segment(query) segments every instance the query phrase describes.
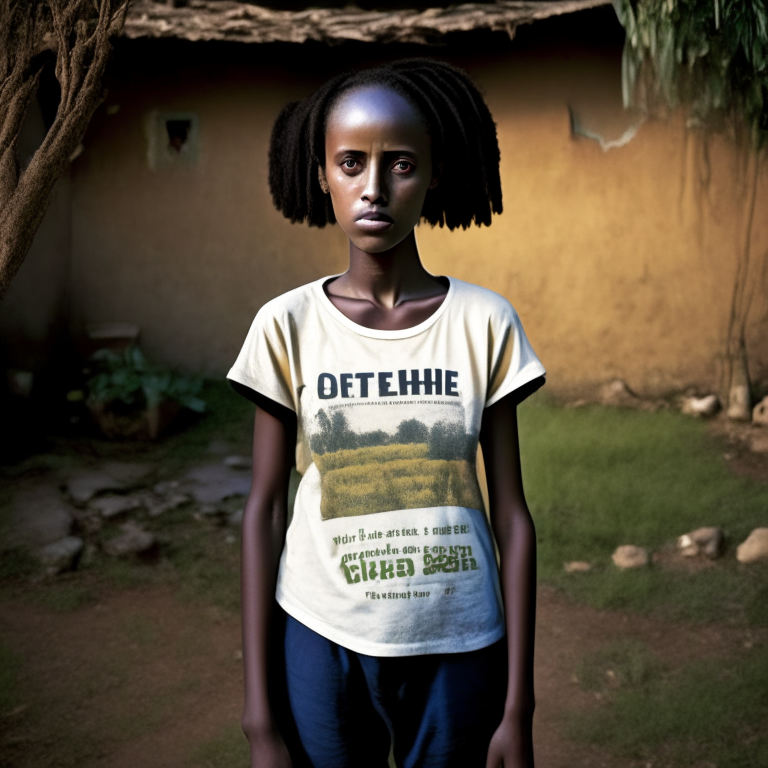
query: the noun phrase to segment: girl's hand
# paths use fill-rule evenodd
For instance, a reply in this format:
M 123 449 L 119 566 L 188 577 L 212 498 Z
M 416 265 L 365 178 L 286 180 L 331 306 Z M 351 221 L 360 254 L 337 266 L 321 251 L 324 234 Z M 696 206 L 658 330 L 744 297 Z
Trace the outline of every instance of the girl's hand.
M 486 764 L 486 768 L 534 768 L 533 746 L 532 739 L 532 712 L 531 714 L 515 717 L 505 717 L 497 729 L 490 742 Z
M 251 768 L 292 768 L 292 763 L 286 745 L 276 728 L 248 737 L 251 753 Z

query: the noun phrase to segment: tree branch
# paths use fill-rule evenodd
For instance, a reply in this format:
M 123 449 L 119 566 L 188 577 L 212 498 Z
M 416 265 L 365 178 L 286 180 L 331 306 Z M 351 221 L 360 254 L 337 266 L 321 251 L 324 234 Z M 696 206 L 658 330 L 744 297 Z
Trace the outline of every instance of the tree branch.
M 105 95 L 101 83 L 111 49 L 110 37 L 122 29 L 130 0 L 0 0 L 0 41 L 3 45 L 0 56 L 0 203 L 0 299 L 21 266 L 44 215 L 56 182 L 69 165 L 71 155 L 82 139 L 92 114 Z M 61 97 L 55 118 L 42 143 L 25 169 L 19 175 L 15 144 L 29 104 L 36 93 L 43 64 L 42 51 L 54 48 L 56 59 L 55 73 L 61 88 Z

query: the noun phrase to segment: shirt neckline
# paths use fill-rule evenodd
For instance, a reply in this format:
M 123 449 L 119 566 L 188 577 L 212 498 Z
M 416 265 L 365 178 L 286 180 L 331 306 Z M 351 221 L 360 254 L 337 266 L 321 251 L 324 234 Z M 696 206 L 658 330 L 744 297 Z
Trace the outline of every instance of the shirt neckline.
M 379 339 L 399 339 L 406 338 L 420 334 L 432 326 L 442 315 L 446 310 L 456 291 L 456 280 L 446 275 L 449 284 L 448 290 L 442 303 L 430 316 L 420 323 L 409 328 L 394 330 L 385 330 L 369 328 L 359 324 L 350 319 L 335 306 L 326 294 L 323 287 L 325 283 L 334 278 L 339 277 L 342 273 L 326 276 L 314 282 L 313 288 L 320 303 L 331 316 L 351 331 L 363 336 Z

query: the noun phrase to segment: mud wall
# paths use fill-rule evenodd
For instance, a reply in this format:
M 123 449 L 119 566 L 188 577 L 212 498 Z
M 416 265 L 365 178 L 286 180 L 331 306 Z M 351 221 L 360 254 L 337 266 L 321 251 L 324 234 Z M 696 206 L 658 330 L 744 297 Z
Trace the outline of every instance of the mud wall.
M 742 229 L 742 185 L 729 146 L 719 139 L 711 145 L 706 165 L 700 143 L 685 130 L 679 118 L 641 125 L 620 106 L 620 35 L 598 35 L 583 26 L 544 22 L 515 39 L 428 51 L 467 67 L 484 89 L 497 123 L 502 156 L 504 211 L 489 228 L 455 232 L 419 227 L 418 239 L 426 268 L 483 284 L 507 296 L 518 309 L 531 340 L 548 369 L 551 389 L 579 390 L 618 375 L 642 393 L 689 387 L 717 387 Z M 236 356 L 255 311 L 273 295 L 345 267 L 347 250 L 344 235 L 334 227 L 319 231 L 288 223 L 273 210 L 267 187 L 267 145 L 272 121 L 285 101 L 302 96 L 332 72 L 354 65 L 425 50 L 343 46 L 339 49 L 282 46 L 241 46 L 164 42 L 148 45 L 125 41 L 119 45 L 110 74 L 110 95 L 93 120 L 73 173 L 72 328 L 76 334 L 87 321 L 125 320 L 140 325 L 144 350 L 156 360 L 216 377 L 224 374 Z M 766 282 L 758 267 L 768 247 L 768 170 L 762 168 L 752 240 L 755 290 L 747 339 L 755 378 L 768 375 Z M 196 155 L 188 163 L 164 164 L 151 160 L 149 136 L 159 114 L 195 116 Z M 606 151 L 584 131 L 614 141 L 634 126 L 637 134 L 623 145 Z

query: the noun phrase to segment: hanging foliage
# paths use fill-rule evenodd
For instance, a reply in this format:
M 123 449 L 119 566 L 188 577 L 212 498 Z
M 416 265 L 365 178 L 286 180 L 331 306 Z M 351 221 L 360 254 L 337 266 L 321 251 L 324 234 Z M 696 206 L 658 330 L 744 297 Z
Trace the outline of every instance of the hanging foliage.
M 622 82 L 625 107 L 633 106 L 651 112 L 661 107 L 674 108 L 682 104 L 689 110 L 690 124 L 717 128 L 744 129 L 753 147 L 764 147 L 768 141 L 768 12 L 765 0 L 613 0 L 616 13 L 626 32 L 622 64 Z

